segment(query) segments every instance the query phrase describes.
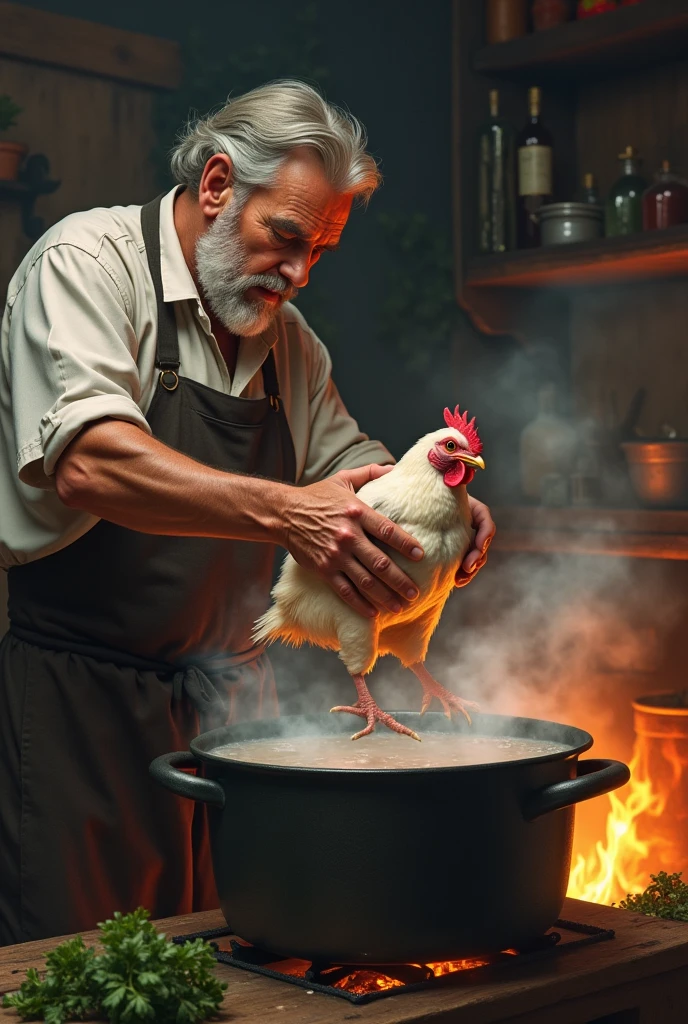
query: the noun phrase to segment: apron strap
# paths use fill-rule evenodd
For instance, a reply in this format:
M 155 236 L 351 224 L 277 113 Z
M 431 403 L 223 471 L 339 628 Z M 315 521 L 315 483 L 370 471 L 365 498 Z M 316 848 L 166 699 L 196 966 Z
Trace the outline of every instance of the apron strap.
M 271 407 L 277 412 L 279 412 L 281 399 L 279 388 L 273 349 L 270 348 L 262 367 L 263 383 L 265 392 L 269 399 Z
M 164 302 L 164 298 L 161 269 L 160 230 L 160 206 L 164 193 L 141 208 L 141 224 L 147 259 L 156 294 L 158 323 L 156 353 L 156 365 L 162 372 L 169 371 L 175 372 L 179 369 L 180 363 L 176 319 L 173 304 Z

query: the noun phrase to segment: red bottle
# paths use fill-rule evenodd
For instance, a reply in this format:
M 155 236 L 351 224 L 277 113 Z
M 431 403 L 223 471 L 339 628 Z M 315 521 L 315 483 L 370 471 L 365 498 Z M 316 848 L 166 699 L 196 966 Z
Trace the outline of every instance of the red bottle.
M 582 19 L 612 11 L 616 9 L 616 0 L 578 0 L 577 18 Z
M 664 160 L 653 184 L 643 194 L 643 226 L 645 230 L 663 229 L 688 222 L 688 185 L 672 173 L 669 162 Z

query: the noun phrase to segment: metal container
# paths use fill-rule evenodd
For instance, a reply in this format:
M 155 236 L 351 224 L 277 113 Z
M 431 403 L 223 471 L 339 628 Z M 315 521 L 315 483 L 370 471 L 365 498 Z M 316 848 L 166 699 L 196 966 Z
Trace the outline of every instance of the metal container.
M 477 735 L 550 740 L 562 748 L 553 753 L 501 763 L 402 770 L 351 770 L 273 766 L 229 760 L 213 752 L 231 741 L 314 734 L 347 736 L 353 727 L 349 716 L 317 715 L 247 723 L 202 734 L 191 742 L 191 751 L 166 754 L 153 761 L 150 774 L 174 793 L 208 803 L 214 873 L 223 914 L 235 934 L 276 954 L 341 963 L 433 962 L 515 947 L 544 934 L 559 916 L 567 887 L 570 866 L 575 804 L 626 784 L 630 771 L 619 761 L 577 759 L 593 743 L 591 735 L 578 729 L 550 722 L 478 713 L 473 724 L 450 722 L 440 713 L 394 713 L 398 720 L 422 733 L 473 732 Z M 182 770 L 196 767 L 197 776 Z
M 575 202 L 563 202 L 546 205 L 540 211 L 541 235 L 542 246 L 588 241 L 602 236 L 604 212 L 602 207 L 594 204 Z
M 675 440 L 643 441 L 642 440 L 623 442 L 621 446 L 626 456 L 631 482 L 636 495 L 644 506 L 660 508 L 688 508 L 688 440 Z
M 634 725 L 638 743 L 640 775 L 650 779 L 653 791 L 660 802 L 652 811 L 654 818 L 651 835 L 654 842 L 652 855 L 657 865 L 656 870 L 663 869 L 670 873 L 688 870 L 688 690 L 680 693 L 657 693 L 637 698 L 633 703 Z

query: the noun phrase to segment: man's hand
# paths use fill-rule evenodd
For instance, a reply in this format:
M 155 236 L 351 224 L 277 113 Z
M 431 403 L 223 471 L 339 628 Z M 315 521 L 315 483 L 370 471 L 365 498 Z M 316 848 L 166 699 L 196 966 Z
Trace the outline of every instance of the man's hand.
M 354 493 L 366 483 L 383 475 L 393 467 L 370 466 L 342 471 L 327 480 L 289 491 L 289 506 L 283 509 L 284 535 L 282 542 L 299 564 L 325 578 L 335 592 L 359 614 L 374 618 L 379 608 L 399 612 L 406 602 L 414 600 L 418 595 L 418 587 L 370 537 L 380 541 L 414 561 L 423 558 L 423 552 L 416 540 L 390 520 L 357 499 Z
M 455 582 L 456 587 L 466 586 L 486 563 L 489 546 L 495 535 L 496 529 L 488 507 L 469 495 L 468 499 L 472 515 L 472 525 L 476 532 L 473 548 L 466 555 L 461 567 L 456 573 Z

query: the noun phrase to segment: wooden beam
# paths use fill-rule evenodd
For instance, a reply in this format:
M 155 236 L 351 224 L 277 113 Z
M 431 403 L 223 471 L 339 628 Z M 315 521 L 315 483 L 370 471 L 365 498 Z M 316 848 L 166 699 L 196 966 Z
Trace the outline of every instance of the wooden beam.
M 179 85 L 181 74 L 180 46 L 173 41 L 114 28 L 85 20 L 68 17 L 7 2 L 0 2 L 0 55 L 34 63 L 46 64 L 161 89 L 174 89 Z

